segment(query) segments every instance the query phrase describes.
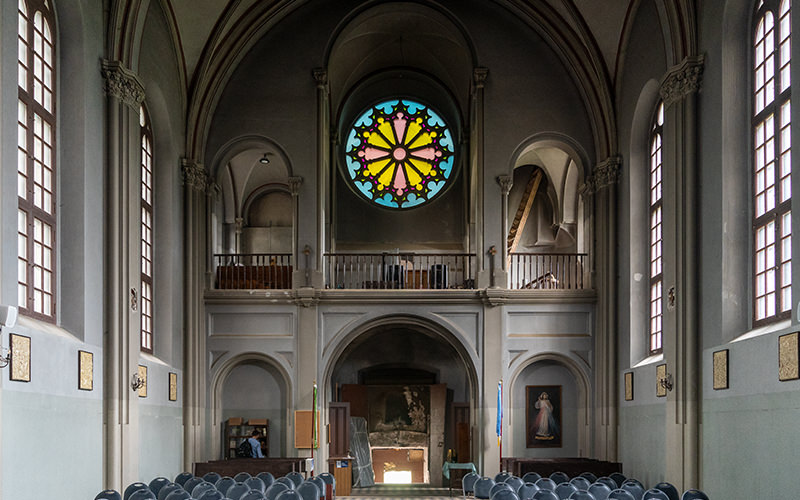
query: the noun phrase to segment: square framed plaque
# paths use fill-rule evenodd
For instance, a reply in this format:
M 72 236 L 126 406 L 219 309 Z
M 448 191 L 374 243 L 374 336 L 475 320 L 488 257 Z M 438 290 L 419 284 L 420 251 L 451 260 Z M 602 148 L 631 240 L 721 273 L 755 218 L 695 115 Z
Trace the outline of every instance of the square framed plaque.
M 798 349 L 800 332 L 792 333 L 780 336 L 778 340 L 778 361 L 779 381 L 795 380 L 800 378 L 800 369 L 799 365 L 800 357 L 800 353 Z
M 11 333 L 9 337 L 10 341 L 11 369 L 9 375 L 12 381 L 31 382 L 31 338 L 27 336 Z
M 624 385 L 625 393 L 625 401 L 632 401 L 634 398 L 634 372 L 626 372 L 624 375 L 624 379 L 625 387 Z
M 729 388 L 729 350 L 725 349 L 713 353 L 713 390 L 723 390 Z
M 169 372 L 169 376 L 168 383 L 169 390 L 168 397 L 169 401 L 177 401 L 177 373 Z
M 93 391 L 93 353 L 81 350 L 78 350 L 78 389 L 80 390 Z

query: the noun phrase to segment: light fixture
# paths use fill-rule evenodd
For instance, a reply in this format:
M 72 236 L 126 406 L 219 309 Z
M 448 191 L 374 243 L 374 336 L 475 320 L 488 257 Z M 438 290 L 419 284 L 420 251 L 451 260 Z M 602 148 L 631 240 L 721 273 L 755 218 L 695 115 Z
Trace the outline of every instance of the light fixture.
M 143 387 L 145 386 L 145 380 L 138 374 L 140 373 L 134 373 L 131 379 L 131 387 L 133 391 L 137 391 Z
M 17 314 L 17 306 L 4 306 L 0 305 L 0 334 L 2 331 L 2 327 L 12 327 L 16 324 Z M 5 368 L 11 362 L 11 355 L 10 348 L 7 348 L 0 346 L 0 368 Z
M 665 377 L 659 379 L 658 382 L 659 386 L 666 390 L 667 391 L 672 391 L 673 387 L 673 379 L 672 374 L 667 373 Z
M 270 162 L 269 158 L 267 157 L 267 153 L 264 153 L 263 157 L 259 159 L 259 162 L 262 164 L 269 164 Z

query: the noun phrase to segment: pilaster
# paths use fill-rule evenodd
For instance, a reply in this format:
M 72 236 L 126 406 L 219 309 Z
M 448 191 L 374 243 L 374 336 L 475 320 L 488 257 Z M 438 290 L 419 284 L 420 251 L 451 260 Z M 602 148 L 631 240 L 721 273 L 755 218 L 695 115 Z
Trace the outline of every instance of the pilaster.
M 316 83 L 317 93 L 317 215 L 317 237 L 315 253 L 315 275 L 313 280 L 314 286 L 320 288 L 324 287 L 323 278 L 323 255 L 327 246 L 330 230 L 330 194 L 332 185 L 331 180 L 333 176 L 330 167 L 330 156 L 332 136 L 331 132 L 330 107 L 330 90 L 327 71 L 321 67 L 313 70 L 313 77 Z
M 500 175 L 496 179 L 501 188 L 502 220 L 501 224 L 502 234 L 501 232 L 502 240 L 502 270 L 507 273 L 508 265 L 508 242 L 507 234 L 509 226 L 508 213 L 508 197 L 513 185 L 513 178 L 508 175 Z
M 489 182 L 484 182 L 484 89 L 488 74 L 488 69 L 483 67 L 475 67 L 473 71 L 473 76 L 471 84 L 471 103 L 470 156 L 469 160 L 470 176 L 469 199 L 473 201 L 469 209 L 469 250 L 477 255 L 477 287 L 482 288 L 488 286 L 490 279 L 487 273 L 488 263 L 485 250 L 491 244 L 484 241 L 484 186 L 489 186 Z

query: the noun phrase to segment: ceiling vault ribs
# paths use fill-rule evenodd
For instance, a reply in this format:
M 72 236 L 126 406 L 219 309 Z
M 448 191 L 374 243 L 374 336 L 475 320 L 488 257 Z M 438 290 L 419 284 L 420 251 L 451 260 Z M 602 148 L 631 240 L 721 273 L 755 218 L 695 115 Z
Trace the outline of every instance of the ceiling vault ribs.
M 513 253 L 518 245 L 524 230 L 534 200 L 543 175 L 541 169 L 537 168 L 531 175 L 528 181 L 514 219 L 509 231 L 507 238 L 507 242 L 508 254 Z

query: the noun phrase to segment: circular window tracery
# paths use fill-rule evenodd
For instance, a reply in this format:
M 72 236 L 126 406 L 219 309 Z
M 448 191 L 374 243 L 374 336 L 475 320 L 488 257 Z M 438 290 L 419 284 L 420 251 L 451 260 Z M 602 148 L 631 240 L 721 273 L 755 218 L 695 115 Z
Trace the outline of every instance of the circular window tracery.
M 370 108 L 358 118 L 348 134 L 345 150 L 347 173 L 352 184 L 361 195 L 380 206 L 397 209 L 405 209 L 419 206 L 429 201 L 442 192 L 452 177 L 454 161 L 454 148 L 451 134 L 444 120 L 429 107 L 409 99 L 396 99 L 382 102 Z

